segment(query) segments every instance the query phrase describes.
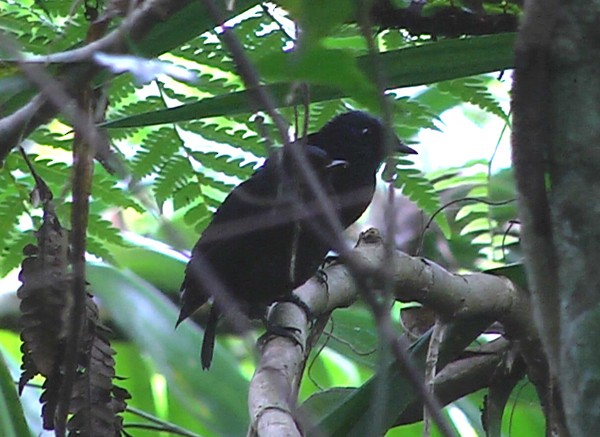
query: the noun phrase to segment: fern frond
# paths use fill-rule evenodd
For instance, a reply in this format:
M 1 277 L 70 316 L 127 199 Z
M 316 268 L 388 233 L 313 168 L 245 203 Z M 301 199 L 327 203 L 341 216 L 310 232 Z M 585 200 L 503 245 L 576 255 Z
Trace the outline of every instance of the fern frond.
M 38 54 L 46 54 L 50 52 L 58 52 L 70 48 L 85 38 L 85 20 L 83 8 L 72 8 L 68 2 L 50 2 L 28 1 L 21 2 L 1 1 L 0 6 L 0 28 L 18 40 L 22 50 L 29 53 Z
M 98 214 L 90 213 L 88 220 L 88 231 L 89 235 L 110 243 L 122 246 L 127 246 L 128 244 L 122 237 L 118 229 L 113 226 L 111 222 L 104 219 Z
M 131 169 L 133 174 L 140 179 L 151 174 L 160 168 L 178 152 L 181 142 L 179 138 L 176 134 L 173 127 L 168 126 L 164 126 L 152 131 L 143 141 L 140 145 L 140 148 L 133 159 Z
M 172 194 L 174 210 L 178 210 L 187 206 L 196 201 L 202 197 L 202 193 L 198 182 L 192 179 L 187 183 L 175 189 Z
M 15 232 L 6 240 L 0 243 L 3 249 L 0 253 L 0 277 L 4 277 L 8 273 L 19 266 L 19 265 L 23 259 L 23 250 L 26 246 L 35 242 L 35 236 L 33 231 L 19 232 L 15 229 Z
M 215 177 L 211 175 L 203 175 L 203 184 L 219 192 L 224 193 L 228 193 L 237 185 L 231 182 L 222 180 Z
M 441 82 L 435 85 L 442 92 L 446 92 L 460 99 L 461 101 L 470 103 L 479 107 L 483 110 L 497 116 L 504 121 L 509 121 L 509 117 L 504 111 L 496 98 L 489 92 L 487 84 L 490 79 L 480 76 L 474 76 L 472 77 L 464 78 Z
M 236 69 L 235 65 L 227 52 L 223 48 L 217 37 L 211 32 L 207 32 L 191 40 L 182 46 L 171 51 L 174 56 L 180 57 L 198 64 L 212 67 L 218 70 L 235 73 Z
M 2 253 L 9 248 L 8 243 L 17 232 L 16 227 L 19 221 L 19 218 L 24 211 L 23 199 L 16 192 L 11 190 L 10 195 L 2 196 L 0 198 L 0 216 L 3 220 L 0 220 L 0 253 Z
M 142 88 L 134 84 L 134 83 L 129 75 L 119 75 L 112 79 L 110 85 L 110 107 L 111 112 L 115 108 L 122 108 L 127 104 L 139 100 L 139 97 L 135 94 Z
M 100 166 L 96 166 L 96 170 L 94 173 L 94 179 L 92 189 L 92 195 L 95 200 L 101 201 L 103 205 L 107 207 L 116 206 L 124 209 L 131 208 L 141 213 L 145 212 L 145 208 L 138 202 L 137 202 L 133 196 L 117 186 L 118 182 L 113 176 L 109 174 Z
M 124 247 L 129 245 L 122 237 L 118 229 L 113 226 L 112 223 L 104 219 L 98 214 L 94 213 L 90 213 L 88 218 L 87 251 L 92 254 L 110 263 L 117 264 L 106 243 L 108 243 Z
M 314 132 L 318 130 L 336 115 L 347 110 L 347 108 L 342 101 L 336 100 L 332 101 L 329 101 L 314 103 L 309 106 L 309 118 L 308 133 Z M 281 108 L 280 111 L 283 116 L 287 119 L 289 123 L 294 129 L 298 129 L 298 138 L 303 134 L 304 124 L 304 106 L 301 104 L 302 98 L 299 98 L 297 109 L 298 113 L 298 126 L 295 126 L 295 111 L 294 107 Z
M 208 152 L 204 153 L 200 152 L 191 152 L 194 159 L 204 167 L 219 173 L 222 173 L 228 176 L 232 176 L 244 180 L 251 176 L 254 172 L 255 162 L 247 162 L 247 160 L 243 158 L 234 158 L 228 155 L 215 152 Z
M 112 254 L 110 250 L 106 247 L 106 243 L 104 239 L 98 237 L 91 234 L 88 234 L 86 238 L 86 250 L 91 254 L 111 264 L 115 265 L 119 265 L 119 264 Z
M 336 115 L 347 110 L 347 108 L 342 101 L 328 101 L 312 104 L 310 107 L 309 133 L 319 130 L 321 128 Z
M 415 132 L 421 129 L 429 129 L 438 130 L 438 128 L 433 121 L 439 120 L 439 116 L 430 106 L 426 105 L 417 99 L 405 97 L 400 97 L 394 100 L 394 125 L 401 130 L 407 128 L 411 130 L 411 132 Z
M 403 194 L 418 205 L 417 206 L 431 216 L 437 212 L 441 206 L 439 194 L 435 189 L 432 183 L 419 171 L 413 168 L 405 167 L 407 161 L 399 160 L 396 168 L 397 172 L 397 177 L 395 181 L 395 187 L 401 189 Z M 437 213 L 435 217 L 435 221 L 442 231 L 446 238 L 450 238 L 451 230 L 446 215 Z
M 285 44 L 289 41 L 289 37 L 281 30 L 279 26 L 272 26 L 273 22 L 272 18 L 260 10 L 256 14 L 247 18 L 234 28 L 236 35 L 242 43 L 248 55 L 252 60 L 256 60 L 257 55 L 264 56 L 274 52 L 281 52 L 284 48 Z
M 111 112 L 111 117 L 121 117 L 146 112 L 150 112 L 154 110 L 164 108 L 164 104 L 161 98 L 156 95 L 147 95 L 144 99 L 136 98 L 135 100 L 131 101 L 124 100 L 122 106 L 116 107 Z
M 159 170 L 154 186 L 154 192 L 156 200 L 160 206 L 162 205 L 166 199 L 170 197 L 174 190 L 181 188 L 187 184 L 194 172 L 189 160 L 185 157 L 180 155 L 177 155 L 170 158 Z
M 53 132 L 47 127 L 42 127 L 37 129 L 31 134 L 30 138 L 38 144 L 43 145 L 47 145 L 55 148 L 59 148 L 65 150 L 71 150 L 72 141 L 73 141 L 71 134 L 64 135 L 57 132 Z
M 208 209 L 206 201 L 205 203 L 206 197 L 203 201 L 193 206 L 186 211 L 184 217 L 184 222 L 189 225 L 194 226 L 194 229 L 200 234 L 208 224 L 212 217 L 212 213 Z
M 184 124 L 184 128 L 198 134 L 203 138 L 207 140 L 222 144 L 226 144 L 240 149 L 241 151 L 248 152 L 256 157 L 266 157 L 267 151 L 263 139 L 254 129 L 250 128 L 247 116 L 225 118 L 221 117 L 207 118 Z

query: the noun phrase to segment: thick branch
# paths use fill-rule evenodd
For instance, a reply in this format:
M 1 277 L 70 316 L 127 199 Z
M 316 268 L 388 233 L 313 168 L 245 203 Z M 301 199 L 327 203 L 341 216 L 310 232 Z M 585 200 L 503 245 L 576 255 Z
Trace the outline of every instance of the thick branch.
M 438 400 L 445 406 L 469 394 L 489 386 L 498 367 L 501 363 L 503 355 L 510 349 L 510 343 L 504 339 L 499 339 L 493 342 L 483 345 L 478 354 L 457 360 L 444 367 L 434 380 L 434 391 Z M 422 420 L 423 407 L 421 402 L 416 401 L 404 410 L 397 419 L 396 426 L 408 424 Z
M 85 263 L 86 241 L 93 170 L 94 144 L 89 143 L 79 135 L 76 135 L 73 146 L 73 204 L 71 218 L 71 252 L 73 277 L 71 287 L 71 297 L 73 301 L 73 306 L 69 315 L 67 344 L 64 361 L 64 377 L 60 388 L 55 421 L 56 436 L 66 436 L 66 424 L 75 380 L 77 375 L 78 357 L 81 351 L 83 332 L 86 321 L 86 274 Z M 86 90 L 80 100 L 87 111 L 84 115 L 85 118 L 92 119 L 90 98 L 91 90 Z
M 493 14 L 486 14 L 483 10 L 475 11 L 459 6 L 452 6 L 450 1 L 447 7 L 437 7 L 434 11 L 424 12 L 423 9 L 427 2 L 413 0 L 408 6 L 399 8 L 394 5 L 398 2 L 387 0 L 378 0 L 373 4 L 372 15 L 374 23 L 384 28 L 398 28 L 405 29 L 412 35 L 423 35 L 427 34 L 439 37 L 443 36 L 450 37 L 455 37 L 463 35 L 482 35 L 517 31 L 518 18 L 516 14 L 507 13 Z
M 522 354 L 538 354 L 527 360 L 528 364 L 542 366 L 533 373 L 547 375 L 541 347 L 529 347 L 540 343 L 531 322 L 527 296 L 506 278 L 483 274 L 456 275 L 425 259 L 412 257 L 400 252 L 394 252 L 392 259 L 386 259 L 386 251 L 381 238 L 372 238 L 378 232 L 371 230 L 363 234 L 356 249 L 352 251 L 352 259 L 366 271 L 376 272 L 383 263 L 387 264 L 393 291 L 397 299 L 403 301 L 418 301 L 437 311 L 443 318 L 472 317 L 481 317 L 503 321 L 511 336 L 524 343 Z M 289 429 L 296 430 L 292 413 L 295 403 L 293 387 L 300 376 L 299 371 L 305 358 L 307 323 L 303 310 L 291 303 L 283 303 L 275 306 L 270 315 L 270 321 L 277 325 L 288 327 L 298 332 L 299 344 L 285 338 L 274 337 L 264 343 L 260 362 L 250 386 L 249 401 L 250 414 L 255 429 L 269 429 L 267 424 L 278 423 L 285 417 Z M 294 292 L 311 310 L 314 315 L 324 314 L 334 309 L 351 305 L 358 298 L 358 290 L 348 269 L 339 263 L 326 268 L 328 291 L 317 279 L 312 279 Z

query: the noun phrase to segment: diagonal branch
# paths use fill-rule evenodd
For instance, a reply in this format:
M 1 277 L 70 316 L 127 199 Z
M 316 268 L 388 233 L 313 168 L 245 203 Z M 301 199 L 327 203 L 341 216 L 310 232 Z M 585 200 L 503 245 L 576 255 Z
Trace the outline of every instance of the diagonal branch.
M 396 299 L 402 301 L 417 301 L 433 309 L 444 319 L 480 318 L 501 321 L 517 344 L 526 361 L 530 373 L 547 374 L 537 335 L 529 315 L 530 307 L 527 295 L 506 278 L 480 273 L 465 275 L 454 274 L 433 263 L 421 258 L 413 257 L 397 251 L 391 259 L 386 258 L 386 250 L 376 230 L 369 230 L 361 235 L 357 248 L 352 251 L 353 259 L 363 266 L 364 271 L 376 271 L 383 261 L 389 263 L 391 275 L 389 279 Z M 249 403 L 253 428 L 261 435 L 275 435 L 270 433 L 260 434 L 261 430 L 272 430 L 270 426 L 278 425 L 278 430 L 286 429 L 292 435 L 299 435 L 294 419 L 295 400 L 292 395 L 295 384 L 300 377 L 301 364 L 307 353 L 305 344 L 299 345 L 287 338 L 273 337 L 265 342 L 262 349 L 260 362 L 250 386 Z M 352 279 L 352 271 L 339 263 L 326 268 L 328 291 L 318 280 L 313 278 L 294 292 L 310 309 L 315 316 L 351 305 L 359 297 L 359 288 Z M 269 317 L 271 323 L 297 330 L 300 342 L 305 341 L 309 329 L 304 311 L 292 303 L 281 303 L 274 306 Z

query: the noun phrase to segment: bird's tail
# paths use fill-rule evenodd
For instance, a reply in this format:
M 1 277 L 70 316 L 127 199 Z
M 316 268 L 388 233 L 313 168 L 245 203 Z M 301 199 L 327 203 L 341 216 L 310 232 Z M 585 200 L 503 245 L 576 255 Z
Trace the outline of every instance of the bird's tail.
M 220 316 L 220 312 L 214 303 L 213 303 L 210 310 L 209 316 L 204 334 L 201 352 L 201 363 L 204 370 L 209 370 L 213 357 L 217 323 Z

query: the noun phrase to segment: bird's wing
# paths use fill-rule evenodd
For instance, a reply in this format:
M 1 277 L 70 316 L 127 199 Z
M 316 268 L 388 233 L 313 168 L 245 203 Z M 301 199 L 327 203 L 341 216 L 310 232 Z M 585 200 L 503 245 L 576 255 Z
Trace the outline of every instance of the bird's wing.
M 211 222 L 205 230 L 194 249 L 209 257 L 216 249 L 220 252 L 226 252 L 230 244 L 239 245 L 239 239 L 250 238 L 256 232 L 287 224 L 294 220 L 292 211 L 285 207 L 286 203 L 285 195 L 282 191 L 287 184 L 282 184 L 282 179 L 289 178 L 294 178 L 298 171 L 295 164 L 295 159 L 288 150 L 284 148 L 283 155 L 276 155 L 271 158 L 248 179 L 236 187 L 226 198 L 214 214 Z M 305 149 L 309 163 L 320 175 L 333 161 L 322 148 L 308 144 Z M 296 147 L 299 143 L 292 143 L 286 147 Z
M 209 257 L 214 250 L 227 251 L 229 244 L 236 244 L 235 239 L 242 239 L 267 225 L 270 213 L 275 205 L 277 193 L 277 181 L 272 170 L 264 165 L 253 176 L 236 187 L 225 199 L 215 212 L 211 222 L 203 232 L 193 251 L 199 251 Z

